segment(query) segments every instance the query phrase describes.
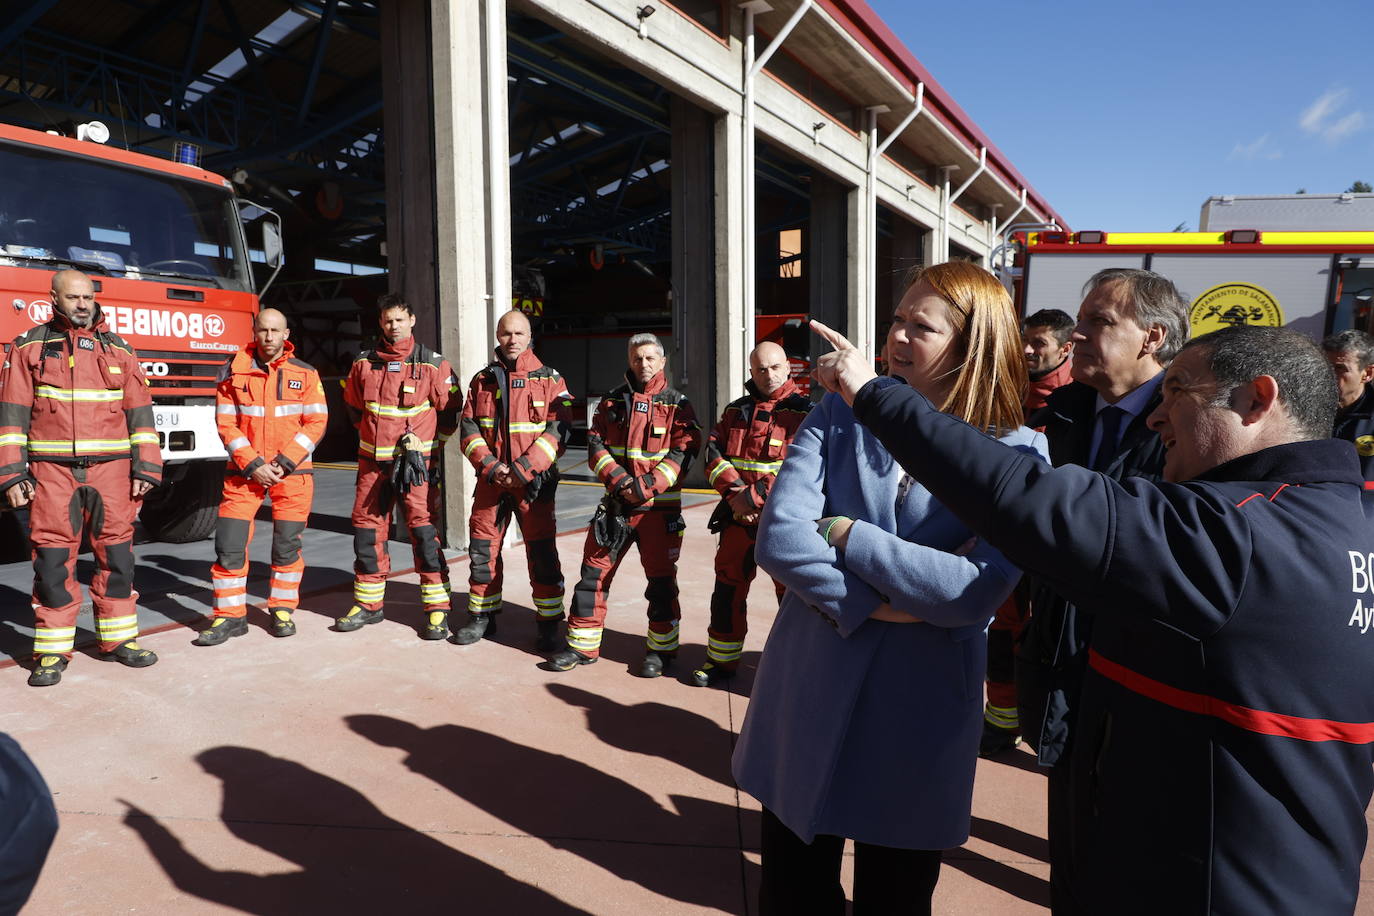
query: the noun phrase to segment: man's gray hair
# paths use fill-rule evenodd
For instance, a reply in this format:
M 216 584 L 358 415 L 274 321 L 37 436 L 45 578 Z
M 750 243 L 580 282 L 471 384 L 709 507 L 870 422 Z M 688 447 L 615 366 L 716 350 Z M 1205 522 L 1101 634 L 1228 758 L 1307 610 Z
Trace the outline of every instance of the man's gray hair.
M 1107 268 L 1093 275 L 1083 287 L 1084 299 L 1104 285 L 1123 283 L 1132 300 L 1134 313 L 1130 316 L 1142 329 L 1159 326 L 1165 330 L 1164 340 L 1153 356 L 1163 366 L 1167 366 L 1187 341 L 1190 335 L 1189 306 L 1172 281 L 1152 271 L 1132 268 Z
M 664 348 L 659 338 L 654 334 L 646 332 L 641 332 L 631 337 L 628 342 L 627 350 L 632 351 L 642 346 L 648 345 L 652 345 L 657 349 L 658 353 L 661 357 L 666 355 Z
M 1321 343 L 1322 351 L 1334 354 L 1350 354 L 1358 364 L 1358 368 L 1362 370 L 1374 364 L 1374 338 L 1365 332 L 1355 329 L 1348 329 L 1328 336 Z

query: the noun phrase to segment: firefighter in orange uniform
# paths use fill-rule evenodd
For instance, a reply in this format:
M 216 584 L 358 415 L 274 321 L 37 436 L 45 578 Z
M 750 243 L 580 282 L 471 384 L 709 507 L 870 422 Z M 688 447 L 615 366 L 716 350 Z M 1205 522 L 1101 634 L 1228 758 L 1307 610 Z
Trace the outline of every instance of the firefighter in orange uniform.
M 98 568 L 90 587 L 100 648 L 104 658 L 138 669 L 156 663 L 156 654 L 137 645 L 138 625 L 134 587 L 133 523 L 142 497 L 160 483 L 162 463 L 147 384 L 133 348 L 108 328 L 88 277 L 76 270 L 61 270 L 53 276 L 51 295 L 54 311 L 51 320 L 19 336 L 11 345 L 0 373 L 0 490 L 12 508 L 29 505 L 35 579 L 32 602 L 35 612 L 34 668 L 27 682 L 32 686 L 57 685 L 72 655 L 82 592 L 74 572 L 84 527 L 89 537 Z
M 301 539 L 307 524 L 313 496 L 312 454 L 327 426 L 327 408 L 319 376 L 312 366 L 296 358 L 284 314 L 268 307 L 254 319 L 254 341 L 223 366 L 217 389 L 217 428 L 229 454 L 216 531 L 216 561 L 212 568 L 214 621 L 193 643 L 209 647 L 246 633 L 248 547 L 252 539 L 254 519 L 266 496 L 271 498 L 273 529 L 269 607 L 271 633 L 279 638 L 296 634 L 292 614 L 298 606 L 299 587 L 305 565 L 301 553 Z
M 570 428 L 571 397 L 559 372 L 543 364 L 531 348 L 531 324 L 524 313 L 515 309 L 502 316 L 497 325 L 496 359 L 472 378 L 460 425 L 462 450 L 478 474 L 469 528 L 469 620 L 451 639 L 462 646 L 495 634 L 496 616 L 502 608 L 503 563 L 501 545 L 513 516 L 524 536 L 538 631 L 537 648 L 548 653 L 557 649 L 558 626 L 564 615 L 564 583 L 556 545 L 555 495 L 558 481 L 557 460 L 565 450 Z
M 378 303 L 382 339 L 377 347 L 363 352 L 352 365 L 343 394 L 360 436 L 356 496 L 351 518 L 355 537 L 354 604 L 346 615 L 335 620 L 335 629 L 346 633 L 382 620 L 386 580 L 390 572 L 388 538 L 392 508 L 400 501 L 406 519 L 426 617 L 420 629 L 421 639 L 445 639 L 450 606 L 449 575 L 432 517 L 438 510 L 439 487 L 433 479 L 435 453 L 456 430 L 463 399 L 449 361 L 414 339 L 415 313 L 402 296 L 394 293 L 381 296 Z
M 640 672 L 643 677 L 659 677 L 670 664 L 678 649 L 680 613 L 676 569 L 685 527 L 681 514 L 680 478 L 687 472 L 701 445 L 701 431 L 691 404 L 684 395 L 666 385 L 664 349 L 655 334 L 642 333 L 631 337 L 628 346 L 629 367 L 626 383 L 609 392 L 598 405 L 588 437 L 588 464 L 608 490 L 585 540 L 583 561 L 567 631 L 567 647 L 549 659 L 546 667 L 560 672 L 595 662 L 600 654 L 608 590 L 629 544 L 636 543 L 647 579 L 648 623 L 647 648 Z
M 708 481 L 723 497 L 709 525 L 720 537 L 715 563 L 716 581 L 712 597 L 706 662 L 692 673 L 692 683 L 704 687 L 729 678 L 736 672 L 747 632 L 747 595 L 757 570 L 754 553 L 760 514 L 792 438 L 812 407 L 809 399 L 800 393 L 790 377 L 790 364 L 783 347 L 765 340 L 751 353 L 748 395 L 728 404 L 708 441 L 705 468 Z M 780 583 L 773 583 L 780 599 L 784 590 Z

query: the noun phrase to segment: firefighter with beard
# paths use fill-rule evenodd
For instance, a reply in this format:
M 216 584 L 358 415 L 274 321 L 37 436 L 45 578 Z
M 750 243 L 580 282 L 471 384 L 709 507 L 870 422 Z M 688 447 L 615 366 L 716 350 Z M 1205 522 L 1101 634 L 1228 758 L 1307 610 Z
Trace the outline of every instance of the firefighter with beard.
M 193 644 L 211 647 L 247 633 L 248 548 L 252 538 L 254 519 L 265 498 L 270 497 L 273 521 L 269 607 L 271 633 L 278 638 L 296 634 L 292 613 L 297 609 L 304 563 L 300 549 L 314 494 L 311 454 L 326 430 L 328 414 L 322 385 L 314 367 L 296 358 L 285 316 L 278 309 L 266 308 L 254 320 L 254 340 L 223 367 L 217 389 L 217 427 L 229 454 L 216 530 L 216 561 L 212 568 L 214 620 Z
M 760 514 L 793 436 L 812 406 L 790 378 L 790 365 L 785 351 L 777 343 L 764 341 L 750 355 L 750 381 L 746 384 L 747 395 L 728 404 L 708 441 L 706 455 L 706 479 L 724 498 L 711 518 L 710 529 L 721 536 L 715 560 L 716 583 L 712 596 L 706 663 L 691 673 L 696 686 L 710 686 L 733 676 L 738 666 L 747 630 L 746 606 L 749 589 L 757 571 L 754 554 Z M 784 589 L 780 583 L 773 583 L 780 599 Z
M 571 396 L 560 373 L 542 363 L 531 348 L 531 324 L 523 311 L 511 310 L 497 324 L 495 360 L 472 378 L 461 418 L 461 449 L 476 471 L 477 481 L 469 527 L 469 621 L 453 633 L 452 642 L 464 646 L 496 633 L 496 616 L 502 608 L 503 563 L 500 549 L 512 517 L 524 535 L 538 633 L 537 648 L 548 653 L 557 649 L 558 626 L 564 615 L 564 585 L 555 539 L 554 499 L 558 481 L 557 460 L 565 450 L 571 426 Z
M 563 672 L 598 660 L 610 585 L 630 543 L 637 544 L 647 581 L 648 622 L 647 647 L 639 674 L 644 677 L 661 677 L 679 649 L 680 613 L 676 569 L 685 527 L 681 514 L 680 478 L 687 472 L 700 447 L 701 431 L 689 399 L 667 385 L 664 349 L 655 334 L 640 333 L 629 338 L 627 380 L 600 400 L 588 436 L 588 463 L 607 491 L 588 531 L 581 570 L 567 629 L 567 647 L 547 660 L 547 669 Z
M 378 303 L 382 339 L 378 346 L 358 355 L 345 382 L 344 398 L 359 432 L 357 492 L 351 516 L 355 539 L 354 606 L 334 623 L 338 632 L 348 632 L 382 621 L 385 589 L 390 567 L 387 543 L 392 509 L 400 501 L 410 537 L 425 616 L 419 635 L 425 640 L 445 639 L 450 600 L 447 567 L 432 518 L 438 509 L 439 487 L 432 479 L 435 453 L 456 430 L 462 397 L 450 362 L 413 338 L 416 315 L 402 296 L 392 293 L 381 296 Z
M 134 350 L 108 327 L 89 278 L 75 269 L 56 272 L 51 289 L 54 317 L 15 339 L 0 372 L 0 490 L 11 508 L 29 505 L 35 578 L 32 601 L 35 613 L 34 667 L 28 685 L 57 685 L 72 656 L 82 593 L 74 571 L 84 529 L 89 536 L 97 568 L 90 587 L 101 657 L 138 669 L 156 663 L 157 655 L 139 647 L 134 578 L 133 523 L 143 496 L 160 483 L 162 463 L 147 384 Z

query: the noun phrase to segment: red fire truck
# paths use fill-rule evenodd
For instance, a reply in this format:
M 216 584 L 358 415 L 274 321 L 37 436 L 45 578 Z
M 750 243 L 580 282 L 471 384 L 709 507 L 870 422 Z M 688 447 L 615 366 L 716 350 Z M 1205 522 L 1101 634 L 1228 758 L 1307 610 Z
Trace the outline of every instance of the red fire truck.
M 249 340 L 260 289 L 255 289 L 244 222 L 256 222 L 261 230 L 261 260 L 275 272 L 281 264 L 280 223 L 274 212 L 238 199 L 230 182 L 198 167 L 91 142 L 107 132 L 97 122 L 78 129 L 81 139 L 0 125 L 0 340 L 6 343 L 52 314 L 49 290 L 54 270 L 71 267 L 92 276 L 98 301 L 111 329 L 135 346 L 150 384 L 166 480 L 146 501 L 140 518 L 150 536 L 173 542 L 197 541 L 213 532 L 226 456 L 215 427 L 215 382 L 222 363 Z
M 1327 334 L 1352 327 L 1370 328 L 1370 302 L 1374 295 L 1374 232 L 1303 232 L 1235 229 L 1224 232 L 1138 233 L 1095 232 L 1038 232 L 1020 240 L 1021 250 L 1011 268 L 1001 273 L 1011 286 L 1022 315 L 1052 307 L 1076 315 L 1084 284 L 1095 272 L 1110 267 L 1147 268 L 1171 279 L 1190 301 L 1190 318 L 1194 337 L 1233 324 L 1288 325 L 1318 340 Z

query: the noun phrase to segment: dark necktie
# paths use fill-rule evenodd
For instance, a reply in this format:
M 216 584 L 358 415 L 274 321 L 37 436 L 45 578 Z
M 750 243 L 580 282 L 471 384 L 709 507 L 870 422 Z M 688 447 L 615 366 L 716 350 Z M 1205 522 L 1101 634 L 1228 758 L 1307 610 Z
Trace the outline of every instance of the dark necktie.
M 1098 414 L 1101 432 L 1098 448 L 1091 468 L 1096 471 L 1104 471 L 1110 464 L 1115 454 L 1119 440 L 1122 421 L 1126 411 L 1118 407 L 1109 405 L 1103 408 Z

